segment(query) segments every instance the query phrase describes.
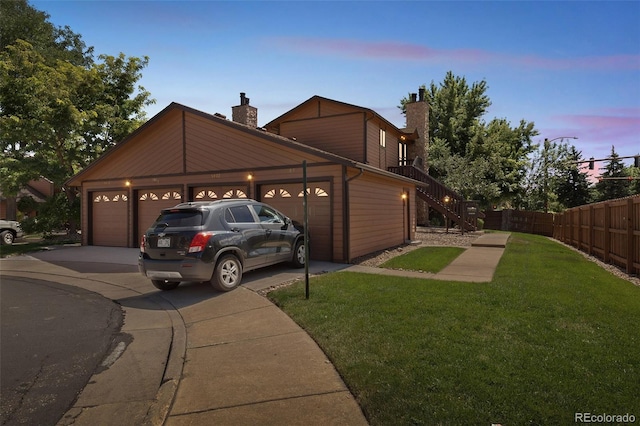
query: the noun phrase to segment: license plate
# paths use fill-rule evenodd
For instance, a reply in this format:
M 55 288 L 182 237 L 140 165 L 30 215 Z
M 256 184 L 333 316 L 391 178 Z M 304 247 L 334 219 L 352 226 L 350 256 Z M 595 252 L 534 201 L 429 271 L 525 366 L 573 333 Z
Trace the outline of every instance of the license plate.
M 161 237 L 163 238 L 158 238 L 157 245 L 158 248 L 169 248 L 171 245 L 171 241 L 170 237 Z

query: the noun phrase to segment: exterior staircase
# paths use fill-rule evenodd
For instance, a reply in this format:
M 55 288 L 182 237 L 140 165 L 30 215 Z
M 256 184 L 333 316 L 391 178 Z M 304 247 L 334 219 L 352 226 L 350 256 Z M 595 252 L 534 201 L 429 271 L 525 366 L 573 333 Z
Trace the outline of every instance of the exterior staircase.
M 468 231 L 473 231 L 477 230 L 477 218 L 481 218 L 485 216 L 480 211 L 478 203 L 474 201 L 465 200 L 463 196 L 454 191 L 435 179 L 419 168 L 411 165 L 388 167 L 388 171 L 416 180 L 426 185 L 417 187 L 417 196 L 426 202 L 428 206 L 441 213 L 444 217 L 460 227 L 461 230 Z

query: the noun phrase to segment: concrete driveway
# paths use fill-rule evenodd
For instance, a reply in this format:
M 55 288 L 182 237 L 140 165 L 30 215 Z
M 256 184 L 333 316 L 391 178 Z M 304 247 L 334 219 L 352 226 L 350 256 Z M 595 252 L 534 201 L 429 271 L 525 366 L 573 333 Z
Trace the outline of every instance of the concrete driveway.
M 122 331 L 132 338 L 127 346 L 110 355 L 114 360 L 109 369 L 94 375 L 59 424 L 89 425 L 192 424 L 348 424 L 368 424 L 357 403 L 324 353 L 302 329 L 267 299 L 255 292 L 303 276 L 303 270 L 280 265 L 248 273 L 244 277 L 242 286 L 228 293 L 217 293 L 210 285 L 186 282 L 171 292 L 161 292 L 137 272 L 138 249 L 82 246 L 57 248 L 31 255 L 2 259 L 0 265 L 3 273 L 57 281 L 91 290 L 115 301 L 121 305 L 125 315 Z M 310 262 L 311 273 L 331 272 L 349 266 L 324 262 Z

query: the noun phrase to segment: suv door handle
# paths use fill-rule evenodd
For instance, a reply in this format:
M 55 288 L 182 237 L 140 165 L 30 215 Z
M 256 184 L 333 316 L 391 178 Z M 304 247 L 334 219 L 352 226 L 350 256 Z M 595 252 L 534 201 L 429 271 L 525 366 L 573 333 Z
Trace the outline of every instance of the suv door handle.
M 272 233 L 272 230 L 271 229 L 267 229 L 265 232 L 267 237 L 271 235 L 270 234 Z
M 240 232 L 240 229 L 236 227 L 229 229 L 233 232 Z

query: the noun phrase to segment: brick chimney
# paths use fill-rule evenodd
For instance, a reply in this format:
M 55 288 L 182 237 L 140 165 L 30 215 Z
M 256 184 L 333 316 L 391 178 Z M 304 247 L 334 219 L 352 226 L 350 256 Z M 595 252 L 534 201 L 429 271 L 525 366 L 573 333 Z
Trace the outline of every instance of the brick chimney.
M 418 134 L 418 138 L 413 145 L 409 145 L 407 154 L 410 159 L 414 159 L 418 157 L 422 159 L 419 165 L 417 161 L 415 165 L 426 171 L 428 170 L 429 128 L 429 106 L 425 98 L 425 88 L 420 88 L 418 94 L 413 93 L 410 97 L 410 102 L 406 104 L 406 130 L 411 131 L 416 130 Z
M 240 105 L 232 107 L 232 120 L 236 122 L 250 126 L 256 128 L 257 126 L 257 109 L 249 104 L 250 99 L 246 97 L 246 93 L 242 92 L 240 94 Z
M 429 106 L 425 98 L 425 89 L 420 88 L 418 94 L 413 93 L 410 97 L 410 102 L 406 104 L 406 130 L 410 132 L 417 131 L 418 137 L 415 142 L 407 147 L 407 157 L 414 160 L 414 165 L 428 173 L 429 126 Z M 429 223 L 429 209 L 428 204 L 423 200 L 417 197 L 416 202 L 416 221 L 418 225 L 427 226 Z

